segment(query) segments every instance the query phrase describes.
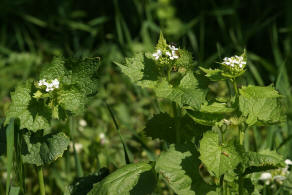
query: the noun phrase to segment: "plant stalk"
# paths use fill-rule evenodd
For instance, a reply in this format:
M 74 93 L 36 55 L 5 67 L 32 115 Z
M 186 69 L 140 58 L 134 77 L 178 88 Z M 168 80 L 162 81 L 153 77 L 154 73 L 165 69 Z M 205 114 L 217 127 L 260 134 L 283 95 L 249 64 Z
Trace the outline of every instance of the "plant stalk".
M 235 77 L 232 81 L 235 93 L 235 94 L 237 98 L 239 94 L 238 89 L 237 83 Z
M 37 167 L 37 171 L 39 183 L 40 191 L 40 195 L 45 195 L 45 187 L 44 182 L 43 171 L 41 166 L 37 166 L 36 169 Z

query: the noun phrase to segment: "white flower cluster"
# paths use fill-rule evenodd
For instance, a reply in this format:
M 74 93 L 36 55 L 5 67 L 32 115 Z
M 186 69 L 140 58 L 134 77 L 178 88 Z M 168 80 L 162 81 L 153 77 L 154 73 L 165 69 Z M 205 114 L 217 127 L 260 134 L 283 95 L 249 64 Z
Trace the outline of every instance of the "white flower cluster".
M 238 56 L 236 55 L 232 57 L 227 58 L 229 57 L 225 57 L 223 60 L 222 64 L 227 65 L 225 66 L 236 67 L 243 68 L 246 64 L 246 62 L 243 57 L 244 56 Z
M 47 82 L 46 79 L 43 79 L 38 82 L 38 86 L 46 86 L 46 92 L 48 92 L 52 91 L 57 88 L 59 88 L 59 83 L 58 79 L 55 79 L 50 82 Z
M 174 47 L 176 46 L 170 45 L 168 46 L 170 50 L 165 52 L 165 56 L 166 54 L 171 60 L 178 59 L 179 57 L 176 52 L 177 50 L 178 52 L 178 48 Z M 159 48 L 155 53 L 151 54 L 153 55 L 154 58 L 155 56 L 155 60 L 158 60 L 162 55 L 163 54 L 161 50 Z
M 287 175 L 289 175 L 290 172 L 288 167 L 292 165 L 292 161 L 290 159 L 286 159 L 285 162 L 286 166 L 287 167 L 275 170 L 274 170 L 273 174 L 269 172 L 266 172 L 262 173 L 259 179 L 260 180 L 264 181 L 265 185 L 269 185 L 270 183 L 274 181 L 280 184 L 282 184 L 284 179 L 286 179 Z

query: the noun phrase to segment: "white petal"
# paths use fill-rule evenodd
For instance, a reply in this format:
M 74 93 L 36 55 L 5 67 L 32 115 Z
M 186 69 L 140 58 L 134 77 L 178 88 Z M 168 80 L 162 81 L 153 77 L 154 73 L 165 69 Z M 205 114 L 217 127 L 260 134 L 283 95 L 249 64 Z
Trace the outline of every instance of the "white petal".
M 259 179 L 262 180 L 268 180 L 272 178 L 272 177 L 271 173 L 265 172 L 263 173 L 262 173 Z
M 292 165 L 292 161 L 290 159 L 286 159 L 285 162 L 286 165 Z

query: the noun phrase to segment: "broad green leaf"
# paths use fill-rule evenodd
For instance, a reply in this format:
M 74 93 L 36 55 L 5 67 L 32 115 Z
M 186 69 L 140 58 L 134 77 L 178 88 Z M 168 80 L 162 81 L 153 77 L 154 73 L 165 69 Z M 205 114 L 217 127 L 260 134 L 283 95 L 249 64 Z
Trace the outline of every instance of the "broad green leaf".
M 211 126 L 212 126 L 219 122 L 223 119 L 225 119 L 229 118 L 231 113 L 235 111 L 235 109 L 231 107 L 228 107 L 226 103 L 212 102 L 214 103 L 209 104 L 209 105 L 205 103 L 205 104 L 202 105 L 199 111 L 194 110 L 192 109 L 188 109 L 187 112 L 190 117 L 197 123 L 202 125 Z
M 200 161 L 198 158 L 198 154 L 195 150 L 195 146 L 193 144 L 175 145 L 172 144 L 166 152 L 161 153 L 156 163 L 155 169 L 165 180 L 174 191 L 177 195 L 193 195 L 195 194 L 200 195 L 200 194 L 204 195 L 210 191 L 214 189 L 210 186 L 204 182 L 199 172 Z
M 120 67 L 122 72 L 128 76 L 132 82 L 142 87 L 153 88 L 154 88 L 157 83 L 159 79 L 159 76 L 158 69 L 154 61 L 154 60 L 147 56 L 151 54 L 146 54 L 138 53 L 140 54 L 136 54 L 133 58 L 126 58 L 126 60 L 125 65 L 124 65 L 117 63 L 116 64 Z
M 240 94 L 239 99 L 239 108 L 243 116 L 247 117 L 246 123 L 251 126 L 251 125 L 255 125 L 272 124 L 280 122 L 284 120 L 283 109 L 280 100 L 281 97 L 277 91 L 275 90 L 273 86 L 262 87 L 258 86 L 248 86 L 243 88 L 239 90 Z
M 174 118 L 169 115 L 166 113 L 162 113 L 155 115 L 148 121 L 147 122 L 144 131 L 146 135 L 155 139 L 157 138 L 161 140 L 165 140 L 168 143 L 177 143 L 178 140 L 181 143 L 192 140 L 195 136 L 196 141 L 200 139 L 202 135 L 206 130 L 206 128 L 193 122 L 191 118 L 189 118 L 186 114 L 184 117 L 180 118 Z
M 200 142 L 200 158 L 201 160 L 205 165 L 210 173 L 211 174 L 217 176 L 215 177 L 219 177 L 222 175 L 226 173 L 230 170 L 234 170 L 236 167 L 241 161 L 242 160 L 240 155 L 233 144 L 229 143 L 225 143 L 219 144 L 219 137 L 217 133 L 209 131 L 205 133 L 201 141 Z
M 101 181 L 95 184 L 94 185 L 92 190 L 87 195 L 118 195 L 116 194 L 123 195 L 137 194 L 142 195 L 150 194 L 154 189 L 156 185 L 156 177 L 154 173 L 150 164 L 143 162 L 139 162 L 141 163 L 130 164 L 123 167 L 117 170 L 106 177 Z
M 25 133 L 24 132 L 23 137 L 24 145 L 22 151 L 22 158 L 24 163 L 26 163 L 33 164 L 37 166 L 41 166 L 45 164 L 48 164 L 54 161 L 58 158 L 62 156 L 64 152 L 67 148 L 70 142 L 69 138 L 62 132 L 54 134 L 50 134 L 43 136 L 41 134 L 39 130 L 37 133 L 33 133 L 29 131 Z
M 186 105 L 188 105 L 196 109 L 199 109 L 201 105 L 205 100 L 205 95 L 206 97 L 207 90 L 201 88 L 198 80 L 194 75 L 192 72 L 188 72 L 181 80 L 179 86 L 175 87 L 171 85 L 166 81 L 164 80 L 160 83 L 157 86 L 154 90 L 155 91 L 157 96 L 162 98 L 166 98 L 177 103 L 181 106 Z
M 32 131 L 36 131 L 42 129 L 46 129 L 50 128 L 49 123 L 51 119 L 51 110 L 45 104 L 43 100 L 38 101 L 30 96 L 32 96 L 32 82 L 28 81 L 25 85 L 19 86 L 16 88 L 15 92 L 11 92 L 11 97 L 12 101 L 6 114 L 6 119 L 5 124 L 8 124 L 9 120 L 13 118 L 19 119 L 20 125 L 20 129 L 24 129 L 24 128 L 28 129 Z
M 97 172 L 84 177 L 78 178 L 77 177 L 69 187 L 69 190 L 71 195 L 85 195 L 93 188 L 93 184 L 94 184 L 100 181 L 108 175 L 109 175 L 109 170 L 105 168 L 102 168 Z
M 274 151 L 264 150 L 265 151 L 257 152 L 248 152 L 244 153 L 243 163 L 245 171 L 244 170 L 244 174 L 247 174 L 255 172 L 264 171 L 271 169 L 279 168 L 280 167 L 284 167 L 285 165 L 283 158 L 283 157 Z
M 58 96 L 58 102 L 63 109 L 71 112 L 75 114 L 79 114 L 83 112 L 84 110 L 86 97 L 76 89 L 72 88 L 73 89 L 64 90 L 60 91 L 59 95 Z

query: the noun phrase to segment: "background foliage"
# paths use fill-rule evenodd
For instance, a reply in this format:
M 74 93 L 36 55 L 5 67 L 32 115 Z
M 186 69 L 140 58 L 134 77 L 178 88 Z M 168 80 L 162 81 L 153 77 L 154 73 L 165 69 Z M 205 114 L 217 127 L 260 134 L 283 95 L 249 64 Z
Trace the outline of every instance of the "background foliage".
M 30 78 L 36 79 L 41 68 L 52 61 L 53 57 L 60 55 L 68 57 L 101 57 L 101 62 L 99 72 L 99 89 L 97 97 L 92 100 L 86 113 L 78 118 L 72 123 L 75 127 L 71 137 L 77 147 L 81 143 L 83 148 L 77 151 L 70 150 L 64 153 L 64 158 L 49 166 L 44 171 L 47 194 L 63 194 L 66 190 L 66 186 L 72 182 L 76 176 L 92 174 L 102 167 L 109 167 L 110 171 L 124 165 L 123 147 L 107 108 L 107 104 L 111 107 L 128 148 L 130 160 L 135 162 L 145 159 L 151 160 L 156 158 L 163 146 L 158 140 L 152 141 L 146 137 L 142 131 L 145 125 L 145 121 L 159 112 L 163 105 L 157 103 L 151 91 L 145 90 L 131 84 L 128 79 L 113 62 L 123 63 L 124 56 L 130 56 L 139 51 L 153 51 L 161 29 L 167 39 L 192 52 L 197 65 L 204 67 L 213 67 L 212 63 L 220 58 L 242 52 L 245 47 L 249 57 L 247 74 L 239 81 L 243 85 L 253 84 L 264 86 L 273 83 L 280 93 L 287 97 L 288 113 L 288 121 L 285 125 L 250 129 L 246 135 L 245 150 L 260 151 L 265 149 L 276 150 L 286 157 L 292 159 L 292 123 L 291 118 L 292 110 L 291 81 L 289 77 L 292 73 L 292 2 L 288 0 L 279 1 L 201 0 L 192 1 L 188 0 L 173 1 L 169 0 L 135 0 L 89 1 L 85 2 L 69 0 L 65 1 L 1 0 L 0 8 L 0 117 L 4 117 L 5 112 L 10 101 L 10 92 L 14 90 L 17 84 Z M 27 194 L 38 194 L 38 188 L 35 170 L 26 167 L 24 171 Z M 4 194 L 7 171 L 5 165 L 10 162 L 8 157 L 0 156 L 0 194 Z M 219 84 L 209 86 L 213 93 L 219 95 L 227 92 L 229 85 Z M 160 182 L 160 188 L 156 190 L 158 194 L 169 194 L 173 193 L 164 182 Z M 4 130 L 1 130 L 0 143 L 0 154 L 6 150 L 2 147 Z M 65 125 L 55 122 L 55 128 Z M 78 122 L 82 119 L 86 121 L 87 125 Z M 168 158 L 166 153 L 163 157 Z

